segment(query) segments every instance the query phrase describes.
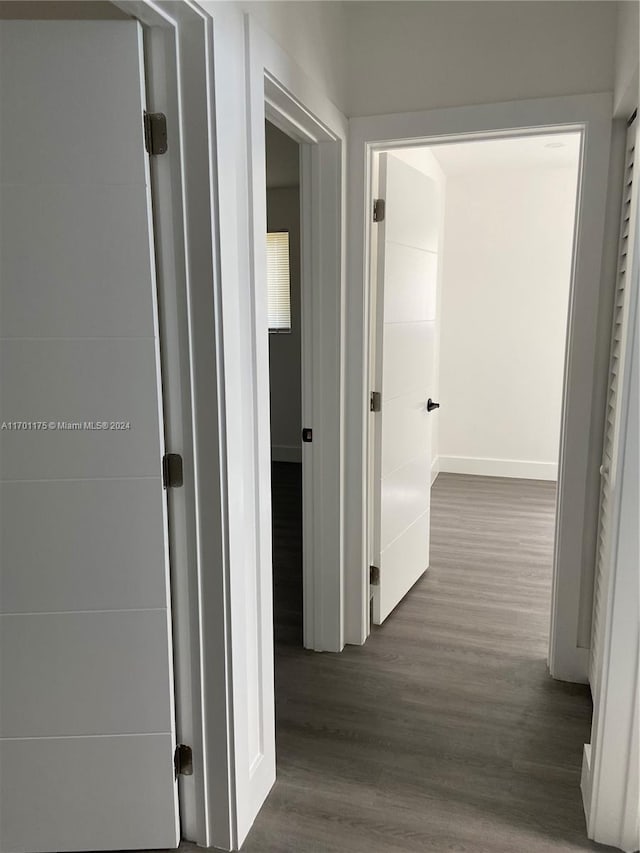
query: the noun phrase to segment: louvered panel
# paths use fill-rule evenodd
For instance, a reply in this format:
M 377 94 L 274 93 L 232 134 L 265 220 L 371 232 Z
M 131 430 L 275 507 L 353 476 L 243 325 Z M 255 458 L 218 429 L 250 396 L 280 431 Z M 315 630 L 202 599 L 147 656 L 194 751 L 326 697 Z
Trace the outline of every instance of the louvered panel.
M 594 609 L 594 621 L 598 621 L 600 617 L 600 613 L 601 605 L 600 607 L 601 596 L 597 594 L 596 599 L 596 605 Z M 599 588 L 598 591 L 599 593 Z
M 629 267 L 629 255 L 633 251 L 632 240 L 637 204 L 635 200 L 638 191 L 634 186 L 635 126 L 631 127 L 628 138 L 620 224 L 618 275 L 614 297 L 608 389 L 602 452 L 601 483 L 592 619 L 590 682 L 594 702 L 598 701 L 601 678 L 603 654 L 605 606 L 608 591 L 611 557 L 610 547 L 613 521 L 613 497 L 616 487 L 616 474 L 615 465 L 620 416 L 619 382 L 624 374 L 625 367 L 624 360 L 629 294 L 626 272 Z
M 600 557 L 604 557 L 604 547 L 602 543 L 599 549 L 598 548 L 598 553 Z M 598 596 L 596 596 L 596 606 L 600 607 L 600 600 Z M 600 581 L 596 584 L 596 588 L 600 588 L 601 586 L 601 581 Z

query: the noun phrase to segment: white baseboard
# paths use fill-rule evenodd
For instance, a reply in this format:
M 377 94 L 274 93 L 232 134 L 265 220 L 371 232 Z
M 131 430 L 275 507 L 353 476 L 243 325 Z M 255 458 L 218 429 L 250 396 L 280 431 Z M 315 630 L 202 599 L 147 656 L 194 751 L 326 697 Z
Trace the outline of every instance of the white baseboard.
M 440 459 L 438 456 L 432 461 L 431 472 L 431 484 L 432 486 L 437 477 L 440 472 Z
M 271 452 L 272 461 L 279 462 L 285 462 L 302 463 L 302 449 L 298 446 L 272 445 Z
M 546 480 L 557 481 L 557 462 L 537 462 L 520 460 L 447 456 L 438 456 L 439 471 L 443 472 L 498 477 Z

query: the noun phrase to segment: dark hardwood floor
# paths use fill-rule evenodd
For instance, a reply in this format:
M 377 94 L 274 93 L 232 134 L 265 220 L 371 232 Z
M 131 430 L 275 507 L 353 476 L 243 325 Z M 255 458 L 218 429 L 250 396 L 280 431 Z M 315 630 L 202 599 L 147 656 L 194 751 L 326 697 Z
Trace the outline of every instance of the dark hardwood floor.
M 347 647 L 341 655 L 307 653 L 301 646 L 301 482 L 299 465 L 275 464 L 273 474 L 275 630 L 278 780 L 242 849 L 248 853 L 388 853 L 428 851 L 470 853 L 533 853 L 605 849 L 586 840 L 579 786 L 583 743 L 589 740 L 591 707 L 588 688 L 552 681 L 546 667 L 551 581 L 555 487 L 551 483 L 440 474 L 433 489 L 431 568 L 364 647 Z
M 272 503 L 274 635 L 276 649 L 287 648 L 302 650 L 303 639 L 302 610 L 303 603 L 302 568 L 302 465 L 290 463 L 272 463 Z

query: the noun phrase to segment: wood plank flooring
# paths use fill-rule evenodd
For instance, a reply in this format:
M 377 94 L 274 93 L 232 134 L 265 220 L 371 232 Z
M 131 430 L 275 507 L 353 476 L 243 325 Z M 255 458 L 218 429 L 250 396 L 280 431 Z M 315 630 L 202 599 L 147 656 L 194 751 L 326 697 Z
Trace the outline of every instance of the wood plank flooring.
M 539 853 L 604 849 L 586 840 L 579 787 L 582 744 L 589 740 L 591 707 L 588 688 L 552 681 L 546 670 L 551 581 L 555 488 L 552 483 L 440 474 L 433 489 L 431 568 L 364 647 L 349 647 L 340 655 L 306 653 L 301 647 L 300 466 L 276 463 L 273 476 L 277 734 L 278 780 L 242 849 L 247 853 L 396 853 L 425 851 L 479 853 Z

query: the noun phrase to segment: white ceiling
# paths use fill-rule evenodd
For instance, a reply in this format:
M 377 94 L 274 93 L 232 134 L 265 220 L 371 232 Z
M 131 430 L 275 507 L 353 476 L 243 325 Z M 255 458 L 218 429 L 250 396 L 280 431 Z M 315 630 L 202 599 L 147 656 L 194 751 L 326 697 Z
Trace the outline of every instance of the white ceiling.
M 577 168 L 580 145 L 580 133 L 572 132 L 464 142 L 427 146 L 426 152 L 431 152 L 447 176 L 462 175 L 470 172 L 530 168 Z M 404 149 L 405 157 L 409 152 L 413 167 L 420 168 L 421 157 L 428 158 L 424 147 L 415 149 Z

